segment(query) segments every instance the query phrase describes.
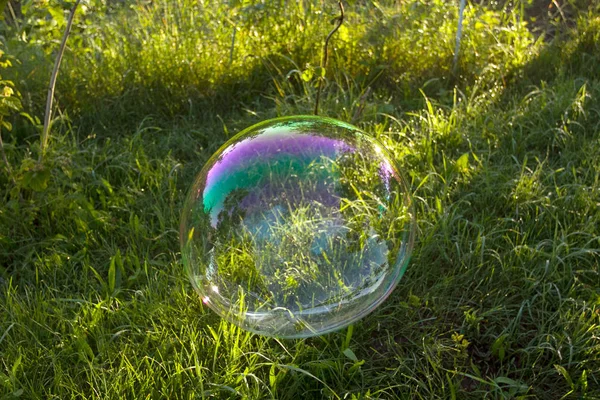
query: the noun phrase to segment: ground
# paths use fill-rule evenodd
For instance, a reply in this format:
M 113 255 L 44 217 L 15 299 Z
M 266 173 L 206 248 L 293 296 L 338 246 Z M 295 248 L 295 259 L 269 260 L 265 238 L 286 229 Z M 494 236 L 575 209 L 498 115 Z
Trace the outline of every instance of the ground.
M 440 1 L 355 1 L 345 3 L 347 20 L 332 39 L 321 102 L 321 114 L 355 124 L 384 143 L 407 176 L 417 211 L 417 239 L 409 268 L 394 292 L 374 313 L 342 331 L 304 340 L 281 340 L 253 335 L 221 320 L 203 304 L 183 272 L 178 231 L 183 201 L 195 177 L 209 157 L 236 132 L 257 122 L 278 116 L 313 113 L 323 41 L 338 10 L 335 2 L 233 1 L 221 4 L 188 0 L 117 2 L 87 1 L 80 4 L 58 77 L 49 144 L 42 148 L 40 136 L 50 75 L 72 3 L 32 1 L 22 2 L 22 18 L 0 26 L 1 132 L 5 157 L 0 166 L 0 394 L 6 398 L 288 398 L 381 399 L 397 398 L 600 399 L 600 22 L 598 5 L 581 1 L 467 3 L 458 65 L 453 65 L 458 4 Z

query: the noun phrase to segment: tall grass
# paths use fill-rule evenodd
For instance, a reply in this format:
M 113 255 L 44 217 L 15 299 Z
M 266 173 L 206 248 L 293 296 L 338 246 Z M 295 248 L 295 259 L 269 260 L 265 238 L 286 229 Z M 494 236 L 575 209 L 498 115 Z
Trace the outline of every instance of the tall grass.
M 88 10 L 77 27 L 79 35 L 73 35 L 72 52 L 66 55 L 64 73 L 59 84 L 59 93 L 66 109 L 95 115 L 101 120 L 113 121 L 114 126 L 147 116 L 199 116 L 259 108 L 278 100 L 308 109 L 314 102 L 316 76 L 306 82 L 299 77 L 303 71 L 319 65 L 323 39 L 330 28 L 328 20 L 339 12 L 333 4 L 314 2 L 267 2 L 250 5 L 178 0 L 154 2 L 109 13 Z M 420 107 L 414 100 L 424 83 L 428 95 L 450 87 L 451 73 L 458 9 L 440 1 L 428 3 L 383 4 L 366 2 L 348 10 L 346 21 L 336 36 L 327 78 L 331 100 L 354 88 L 360 91 L 372 86 L 408 105 Z M 497 13 L 478 7 L 467 7 L 460 71 L 463 81 L 476 77 L 485 81 L 485 90 L 524 64 L 533 50 L 531 35 L 515 13 Z M 39 56 L 22 61 L 36 68 L 17 78 L 30 87 L 48 78 Z
M 14 167 L 15 186 L 4 169 L 0 171 L 0 326 L 0 393 L 7 398 L 298 398 L 495 398 L 600 398 L 600 243 L 599 180 L 600 78 L 598 73 L 600 26 L 597 7 L 570 3 L 572 26 L 556 22 L 552 40 L 531 29 L 520 7 L 466 5 L 461 58 L 456 76 L 451 72 L 458 5 L 439 1 L 374 2 L 361 0 L 347 5 L 348 22 L 333 41 L 320 113 L 347 120 L 356 117 L 355 123 L 383 141 L 408 175 L 418 213 L 418 238 L 412 262 L 396 291 L 377 311 L 347 330 L 311 339 L 285 341 L 255 336 L 220 320 L 201 303 L 182 270 L 177 231 L 184 194 L 205 161 L 232 133 L 261 119 L 312 111 L 317 81 L 305 71 L 318 65 L 321 46 L 336 5 L 322 2 L 199 2 L 166 0 L 107 7 L 92 3 L 76 20 L 57 87 L 57 122 L 46 154 L 48 177 L 47 187 L 26 185 L 23 176 L 39 149 L 39 127 L 16 115 L 13 134 L 2 134 L 7 158 Z M 14 66 L 2 70 L 2 77 L 14 81 L 28 113 L 40 117 L 60 29 L 31 20 L 19 32 L 3 29 L 2 45 Z

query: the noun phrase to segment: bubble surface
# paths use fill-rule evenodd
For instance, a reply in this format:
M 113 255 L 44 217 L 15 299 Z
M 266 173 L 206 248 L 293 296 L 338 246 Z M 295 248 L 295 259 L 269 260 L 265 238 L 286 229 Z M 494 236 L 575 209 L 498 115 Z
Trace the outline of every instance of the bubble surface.
M 354 126 L 332 119 L 309 116 L 297 116 L 266 121 L 246 129 L 230 140 L 213 155 L 196 178 L 185 204 L 181 224 L 181 242 L 184 265 L 193 286 L 207 305 L 224 318 L 245 329 L 264 335 L 288 338 L 314 336 L 343 328 L 369 313 L 391 293 L 406 269 L 414 237 L 414 211 L 408 189 L 389 153 L 374 139 Z

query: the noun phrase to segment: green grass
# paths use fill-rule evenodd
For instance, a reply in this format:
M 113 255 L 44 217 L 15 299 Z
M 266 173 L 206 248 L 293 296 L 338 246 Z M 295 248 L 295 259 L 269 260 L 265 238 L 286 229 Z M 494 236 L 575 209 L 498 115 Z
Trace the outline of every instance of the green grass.
M 43 165 L 37 166 L 40 130 L 34 118 L 42 119 L 48 79 L 61 32 L 61 18 L 45 18 L 47 7 L 28 8 L 18 29 L 2 27 L 1 45 L 12 65 L 0 69 L 1 78 L 12 80 L 32 121 L 14 114 L 5 118 L 14 128 L 1 134 L 16 184 L 0 166 L 0 396 L 6 398 L 336 398 L 507 399 L 513 398 L 600 399 L 600 22 L 597 6 L 586 8 L 577 2 L 559 2 L 568 20 L 525 23 L 534 8 L 468 4 L 458 74 L 451 74 L 457 6 L 437 0 L 424 2 L 358 1 L 346 5 L 348 21 L 333 40 L 320 113 L 354 123 L 381 140 L 396 157 L 410 181 L 418 214 L 418 235 L 412 260 L 397 290 L 373 313 L 344 331 L 304 340 L 276 340 L 253 335 L 223 321 L 203 305 L 184 273 L 179 250 L 178 226 L 185 194 L 202 165 L 220 145 L 242 128 L 272 117 L 312 112 L 317 78 L 302 80 L 302 72 L 318 66 L 321 44 L 336 11 L 335 2 L 237 2 L 223 3 L 164 0 L 109 7 L 96 2 L 79 12 L 57 84 L 57 117 Z M 238 27 L 232 52 L 232 25 Z

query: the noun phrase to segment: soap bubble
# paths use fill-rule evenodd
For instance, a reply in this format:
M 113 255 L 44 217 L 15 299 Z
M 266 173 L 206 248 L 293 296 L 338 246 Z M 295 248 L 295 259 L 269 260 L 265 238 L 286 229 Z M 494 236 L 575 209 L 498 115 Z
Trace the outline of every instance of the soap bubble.
M 230 140 L 213 155 L 196 178 L 184 207 L 181 229 L 181 242 L 184 265 L 192 283 L 206 305 L 231 322 L 245 329 L 264 335 L 288 338 L 313 336 L 340 329 L 368 314 L 390 294 L 404 273 L 410 256 L 414 235 L 414 212 L 408 189 L 389 153 L 374 139 L 353 126 L 333 119 L 308 116 L 297 116 L 266 121 L 246 129 Z

